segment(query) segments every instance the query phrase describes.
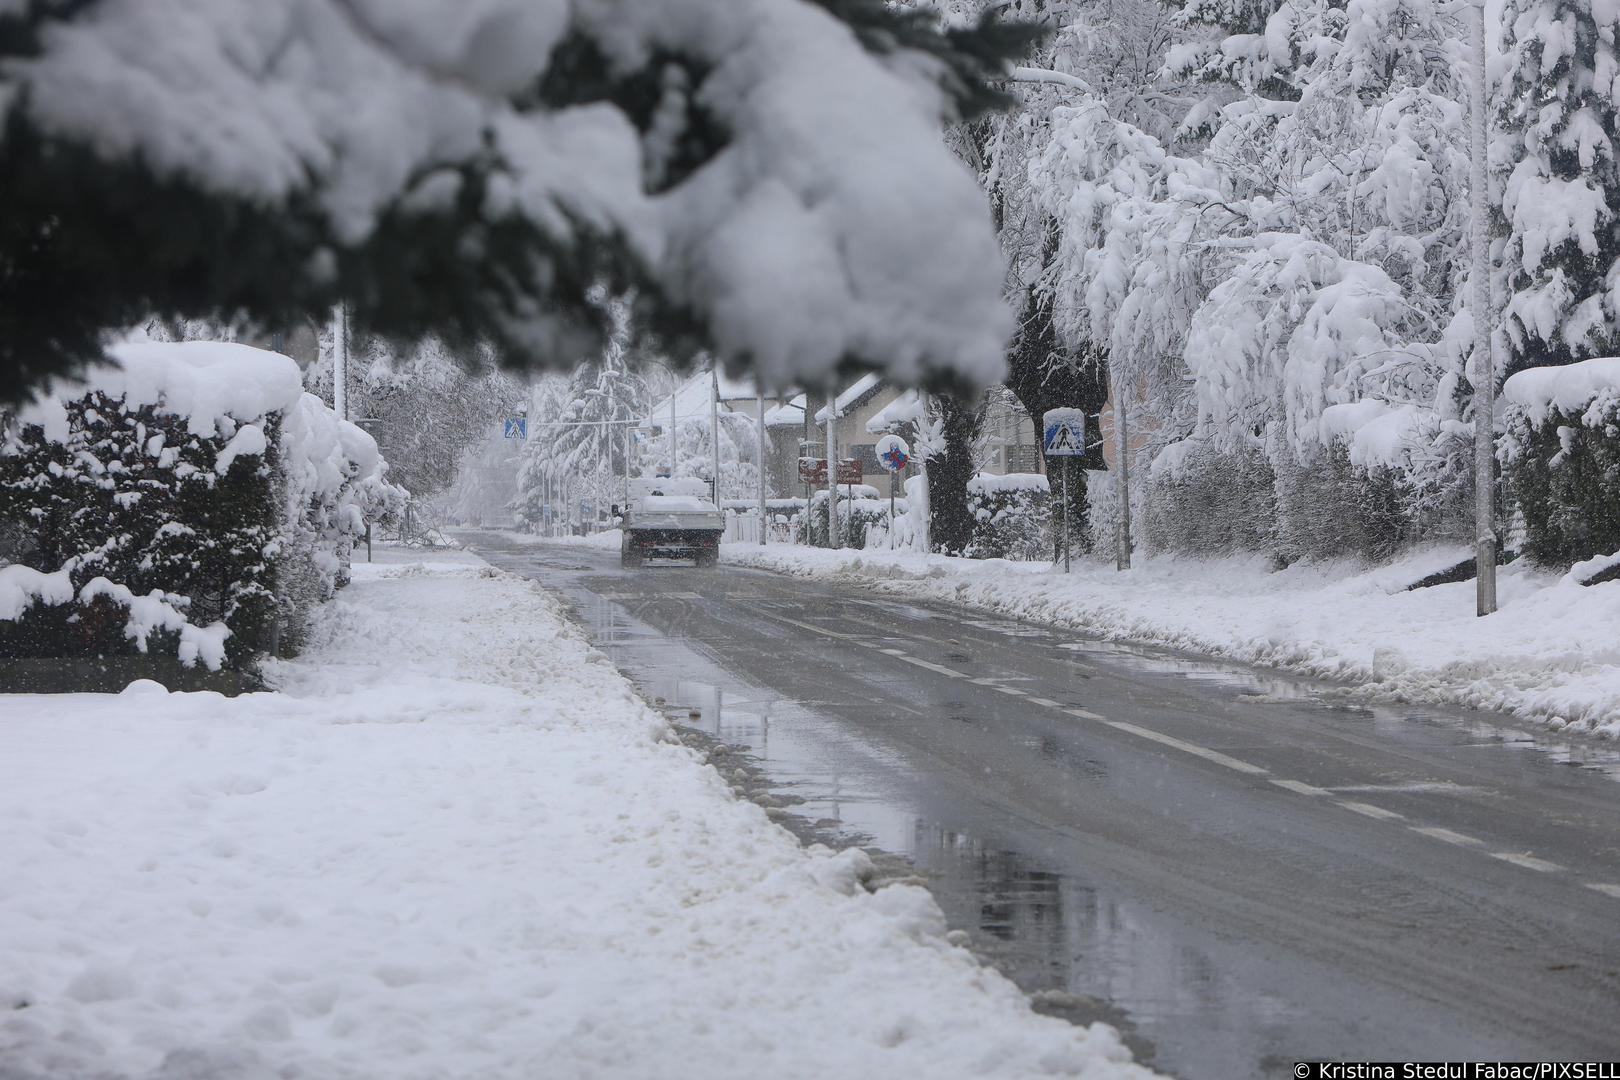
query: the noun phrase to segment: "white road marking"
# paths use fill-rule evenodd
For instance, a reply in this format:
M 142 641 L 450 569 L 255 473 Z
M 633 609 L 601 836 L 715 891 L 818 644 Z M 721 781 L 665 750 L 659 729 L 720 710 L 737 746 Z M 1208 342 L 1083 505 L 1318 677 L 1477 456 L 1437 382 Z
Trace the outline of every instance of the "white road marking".
M 1395 793 L 1431 793 L 1435 792 L 1456 793 L 1478 791 L 1478 787 L 1442 781 L 1413 781 L 1384 784 L 1371 784 L 1334 786 L 1328 790 L 1340 794 Z
M 1508 852 L 1490 852 L 1491 857 L 1515 864 L 1523 867 L 1541 872 L 1557 872 L 1564 869 L 1561 865 L 1534 857 L 1527 854 Z
M 1307 784 L 1299 781 L 1273 778 L 1269 781 L 1275 785 L 1296 793 L 1309 796 L 1322 796 L 1330 793 L 1325 789 Z
M 1401 814 L 1366 803 L 1350 801 L 1339 801 L 1337 805 L 1362 815 L 1381 820 L 1399 820 L 1405 818 Z
M 761 612 L 765 617 L 797 627 L 820 635 L 842 640 L 859 641 L 865 635 L 851 635 L 830 630 L 784 616 L 765 612 Z
M 1242 773 L 1261 776 L 1269 771 L 1263 768 L 1204 747 L 1149 729 L 1125 722 L 1103 719 L 1103 723 L 1115 728 L 1185 752 Z
M 1464 846 L 1471 845 L 1482 845 L 1484 842 L 1476 838 L 1441 827 L 1433 826 L 1414 826 L 1409 828 L 1417 833 L 1452 844 Z
M 1104 723 L 1114 728 L 1173 748 L 1247 775 L 1266 775 L 1267 769 L 1193 743 L 1127 722 L 1111 720 L 1087 709 L 1064 706 L 1048 698 L 1031 696 L 1026 691 L 981 678 L 973 678 L 962 672 L 909 655 L 898 649 L 881 648 L 880 653 L 951 678 L 963 679 L 1011 695 L 1028 697 L 1031 702 L 1049 708 L 1058 708 L 1077 718 Z M 1446 784 L 1372 785 L 1350 786 L 1331 790 L 1288 779 L 1270 778 L 1269 782 L 1286 790 L 1309 796 L 1329 795 L 1334 791 L 1376 791 L 1459 790 L 1459 786 Z M 1563 871 L 1561 865 L 1526 854 L 1509 852 L 1487 852 L 1491 857 L 1540 872 L 1549 873 Z M 1483 845 L 1483 841 L 1442 827 L 1410 825 L 1411 831 L 1458 846 Z M 1404 815 L 1368 803 L 1340 800 L 1336 805 L 1376 820 L 1405 820 Z M 824 636 L 854 641 L 861 636 L 836 632 L 778 615 L 770 615 L 775 619 Z M 1587 887 L 1620 900 L 1620 884 L 1587 882 Z
M 906 654 L 900 650 L 885 648 L 880 651 L 884 654 L 925 669 L 953 678 L 968 678 L 964 673 Z

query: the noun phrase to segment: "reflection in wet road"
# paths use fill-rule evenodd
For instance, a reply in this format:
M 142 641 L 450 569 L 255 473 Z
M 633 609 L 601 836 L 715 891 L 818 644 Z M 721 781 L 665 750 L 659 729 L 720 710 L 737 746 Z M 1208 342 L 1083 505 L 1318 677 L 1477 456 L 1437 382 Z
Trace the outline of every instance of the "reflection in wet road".
M 1620 881 L 1620 755 L 1613 746 L 1540 735 L 1480 714 L 1366 707 L 1329 688 L 1173 654 L 1080 640 L 1078 635 L 761 573 L 664 569 L 625 574 L 607 554 L 478 536 L 470 541 L 491 562 L 539 579 L 570 599 L 599 644 L 650 696 L 694 711 L 693 723 L 758 757 L 778 789 L 803 800 L 792 812 L 915 861 L 953 924 L 1027 990 L 1079 995 L 1078 1014 L 1118 1023 L 1154 1067 L 1185 1077 L 1283 1076 L 1297 1059 L 1620 1057 L 1620 899 L 1593 886 Z

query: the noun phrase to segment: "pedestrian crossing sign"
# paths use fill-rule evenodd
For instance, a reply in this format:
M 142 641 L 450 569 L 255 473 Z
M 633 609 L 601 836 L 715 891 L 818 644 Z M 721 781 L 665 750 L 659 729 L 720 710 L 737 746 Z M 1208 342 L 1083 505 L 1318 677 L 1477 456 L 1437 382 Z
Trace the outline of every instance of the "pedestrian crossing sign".
M 1083 456 L 1085 452 L 1085 418 L 1082 410 L 1069 408 L 1048 410 L 1043 416 L 1044 438 L 1044 448 L 1046 456 Z
M 526 429 L 527 425 L 526 418 L 519 417 L 506 419 L 504 423 L 503 437 L 509 439 L 526 439 L 527 433 Z

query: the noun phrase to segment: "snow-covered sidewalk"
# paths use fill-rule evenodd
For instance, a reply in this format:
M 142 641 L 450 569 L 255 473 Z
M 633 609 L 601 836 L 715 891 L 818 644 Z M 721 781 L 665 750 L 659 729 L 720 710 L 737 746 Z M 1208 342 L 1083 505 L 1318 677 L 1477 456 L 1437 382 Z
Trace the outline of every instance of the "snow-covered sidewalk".
M 903 884 L 865 891 L 860 852 L 806 851 L 683 747 L 541 589 L 455 555 L 427 563 L 366 566 L 327 611 L 317 642 L 273 674 L 282 691 L 231 699 L 140 684 L 119 695 L 0 696 L 0 1078 L 80 1077 L 197 1080 L 624 1077 L 1143 1076 L 1107 1027 L 1084 1029 L 1033 1014 L 1017 988 L 944 939 L 941 914 L 926 890 Z
M 1563 728 L 1620 737 L 1620 581 L 1585 587 L 1570 578 L 1511 564 L 1499 573 L 1499 612 L 1484 619 L 1475 617 L 1473 581 L 1406 591 L 1406 586 L 1459 561 L 1467 552 L 1448 548 L 1414 554 L 1394 564 L 1370 569 L 1353 563 L 1301 564 L 1276 573 L 1264 559 L 1145 559 L 1127 573 L 1086 559 L 1074 560 L 1069 576 L 1042 564 L 869 551 L 834 551 L 798 546 L 733 544 L 722 547 L 722 562 L 822 578 L 850 580 L 894 594 L 947 600 L 1003 614 L 1075 628 L 1106 639 L 1167 645 L 1313 675 L 1354 680 L 1376 695 L 1418 702 L 1456 704 L 1509 711 Z

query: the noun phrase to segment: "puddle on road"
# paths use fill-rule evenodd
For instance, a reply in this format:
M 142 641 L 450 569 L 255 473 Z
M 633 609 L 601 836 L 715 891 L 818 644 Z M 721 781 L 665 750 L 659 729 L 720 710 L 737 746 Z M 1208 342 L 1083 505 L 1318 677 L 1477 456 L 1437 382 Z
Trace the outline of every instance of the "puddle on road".
M 907 762 L 807 702 L 782 699 L 738 680 L 692 645 L 643 625 L 618 605 L 582 591 L 572 595 L 597 644 L 675 719 L 753 759 L 777 795 L 788 796 L 789 811 L 821 834 L 904 857 L 923 875 L 953 929 L 966 930 L 975 951 L 1033 995 L 1038 1009 L 1086 1023 L 1102 1020 L 1119 1028 L 1139 1060 L 1164 1070 L 1201 1075 L 1251 1076 L 1261 1061 L 1290 1059 L 1281 1047 L 1300 1030 L 1291 1005 L 1262 1003 L 1257 1025 L 1253 973 L 1235 970 L 1213 941 L 1094 880 L 1003 837 L 1023 835 L 1022 823 L 1009 822 L 1006 830 L 965 827 L 951 802 L 921 788 Z M 1067 761 L 1079 777 L 1106 775 L 1096 761 Z M 995 819 L 981 808 L 975 825 Z

